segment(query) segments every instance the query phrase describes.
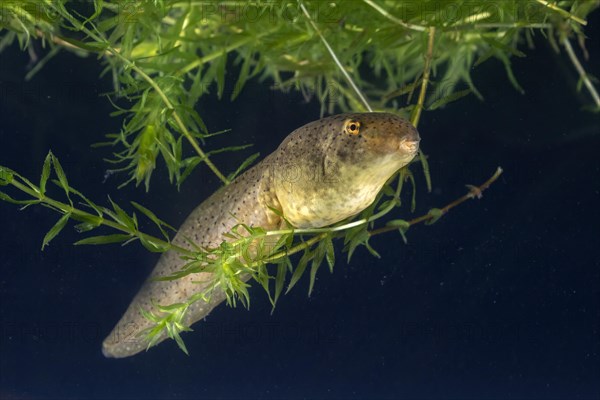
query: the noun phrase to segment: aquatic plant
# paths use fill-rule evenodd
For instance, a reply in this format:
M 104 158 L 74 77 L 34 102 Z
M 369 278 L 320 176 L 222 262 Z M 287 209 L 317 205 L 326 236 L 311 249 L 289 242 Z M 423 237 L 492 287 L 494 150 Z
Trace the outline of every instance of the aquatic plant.
M 226 185 L 258 157 L 253 154 L 234 171 L 224 173 L 211 161 L 214 154 L 245 149 L 245 145 L 207 150 L 212 134 L 204 124 L 197 100 L 213 92 L 221 99 L 225 94 L 226 69 L 232 68 L 239 73 L 230 97 L 233 102 L 249 80 L 255 79 L 280 91 L 295 90 L 319 100 L 322 114 L 340 111 L 390 111 L 409 116 L 416 127 L 423 111 L 431 111 L 469 95 L 482 97 L 471 77 L 471 69 L 491 59 L 499 59 L 505 66 L 507 80 L 518 90 L 522 90 L 512 71 L 511 58 L 525 56 L 520 43 L 531 43 L 533 35 L 542 34 L 558 49 L 563 48 L 580 75 L 581 85 L 591 95 L 591 110 L 600 110 L 600 101 L 591 76 L 583 69 L 570 42 L 577 38 L 583 47 L 585 17 L 600 5 L 600 1 L 431 1 L 252 1 L 90 1 L 45 0 L 41 1 L 7 1 L 0 4 L 0 51 L 14 43 L 27 50 L 33 40 L 40 41 L 48 52 L 25 77 L 30 80 L 43 65 L 66 50 L 84 56 L 96 55 L 112 78 L 114 90 L 105 97 L 115 105 L 113 116 L 123 119 L 121 132 L 108 134 L 102 145 L 114 147 L 113 166 L 127 176 L 123 184 L 136 183 L 150 190 L 152 175 L 162 159 L 172 183 L 179 186 L 203 164 Z M 40 181 L 36 185 L 8 167 L 0 167 L 0 186 L 11 186 L 29 197 L 22 201 L 0 191 L 0 199 L 25 206 L 41 204 L 62 214 L 43 240 L 42 249 L 73 219 L 77 230 L 85 233 L 104 225 L 119 233 L 84 238 L 75 244 L 140 243 L 151 252 L 178 251 L 187 262 L 181 272 L 163 279 L 175 279 L 201 271 L 214 272 L 214 285 L 182 304 L 158 305 L 159 313 L 145 313 L 155 326 L 147 332 L 149 346 L 166 334 L 186 350 L 179 333 L 188 329 L 181 321 L 189 305 L 210 296 L 211 290 L 224 290 L 229 305 L 249 304 L 248 284 L 239 277 L 247 273 L 266 290 L 274 306 L 288 281 L 288 292 L 308 270 L 310 295 L 318 269 L 325 261 L 331 269 L 335 262 L 332 240 L 342 238 L 349 258 L 361 244 L 376 256 L 368 241 L 372 235 L 397 230 L 403 238 L 411 225 L 421 222 L 433 223 L 457 204 L 480 195 L 500 174 L 500 169 L 482 186 L 472 187 L 462 199 L 413 220 L 387 220 L 384 227 L 374 228 L 393 210 L 403 205 L 402 196 L 406 183 L 411 183 L 412 197 L 410 209 L 414 209 L 415 177 L 409 168 L 404 169 L 381 191 L 377 201 L 352 221 L 321 229 L 289 229 L 273 232 L 243 225 L 236 226 L 221 246 L 213 249 L 197 248 L 192 251 L 172 245 L 169 232 L 175 230 L 142 205 L 131 203 L 138 213 L 128 213 L 109 198 L 110 208 L 97 205 L 71 186 L 57 158 L 49 152 L 44 164 Z M 156 224 L 158 236 L 139 231 L 138 215 L 143 215 Z M 64 190 L 66 201 L 49 198 L 45 187 L 50 181 Z M 430 186 L 426 157 L 421 153 L 418 161 Z M 302 253 L 295 267 L 289 256 Z

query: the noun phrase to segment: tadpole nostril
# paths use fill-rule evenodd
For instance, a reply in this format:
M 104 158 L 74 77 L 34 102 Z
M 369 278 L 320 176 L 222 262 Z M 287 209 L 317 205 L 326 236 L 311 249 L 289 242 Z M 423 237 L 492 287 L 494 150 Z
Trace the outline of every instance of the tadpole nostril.
M 407 140 L 411 141 L 416 142 L 418 143 L 420 140 L 420 136 L 418 132 L 414 127 L 413 130 L 412 128 L 407 136 Z

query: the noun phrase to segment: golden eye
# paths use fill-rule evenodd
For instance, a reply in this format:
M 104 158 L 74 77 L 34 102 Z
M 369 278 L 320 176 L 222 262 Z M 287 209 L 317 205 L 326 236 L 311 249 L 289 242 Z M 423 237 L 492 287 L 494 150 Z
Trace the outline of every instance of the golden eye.
M 358 120 L 349 119 L 344 122 L 344 124 L 343 131 L 348 134 L 353 135 L 358 135 L 360 132 L 360 128 L 361 124 Z

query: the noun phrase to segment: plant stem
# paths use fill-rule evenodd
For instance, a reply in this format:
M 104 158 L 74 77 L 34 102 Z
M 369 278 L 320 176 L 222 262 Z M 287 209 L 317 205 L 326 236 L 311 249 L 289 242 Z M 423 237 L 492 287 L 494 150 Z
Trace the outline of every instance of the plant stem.
M 326 237 L 328 233 L 325 232 L 313 237 L 308 240 L 298 244 L 289 249 L 281 251 L 260 261 L 256 261 L 249 265 L 250 268 L 255 267 L 259 265 L 259 263 L 271 263 L 279 259 L 292 255 L 312 246 L 314 244 L 320 241 Z
M 500 176 L 503 172 L 502 168 L 498 167 L 494 174 L 480 186 L 467 185 L 469 188 L 469 192 L 440 209 L 442 215 L 446 214 L 448 211 L 470 199 L 481 198 L 483 192 L 491 186 Z M 435 217 L 429 213 L 408 221 L 409 227 L 419 223 L 432 220 Z M 369 232 L 369 236 L 373 236 L 398 229 L 397 227 L 387 226 L 385 227 L 379 228 Z
M 34 190 L 18 181 L 14 179 L 10 184 L 18 189 L 34 198 L 37 198 L 41 203 L 58 210 L 64 214 L 71 214 L 76 221 L 78 216 L 81 219 L 100 218 L 100 224 L 114 229 L 138 238 L 159 244 L 184 255 L 193 256 L 195 253 L 184 248 L 150 235 L 141 232 L 136 230 L 133 231 L 124 226 L 113 221 L 108 220 L 103 217 L 80 210 L 68 204 L 55 200 L 44 195 L 39 191 Z
M 584 20 L 576 16 L 561 8 L 556 5 L 545 0 L 536 0 L 537 2 L 554 11 L 555 11 L 565 17 L 585 26 L 587 25 L 587 21 Z
M 431 64 L 433 56 L 433 50 L 435 34 L 435 27 L 431 26 L 428 30 L 428 43 L 427 52 L 425 58 L 425 62 L 423 76 L 418 101 L 411 119 L 413 126 L 417 127 L 420 119 L 421 113 L 424 107 L 425 98 L 430 78 Z
M 352 79 L 337 57 L 335 53 L 313 20 L 302 2 L 300 2 L 300 7 L 309 22 L 321 40 L 333 59 L 335 63 L 339 69 L 350 85 L 356 93 L 366 108 L 370 112 L 374 112 L 364 96 Z
M 405 28 L 421 32 L 427 31 L 427 27 L 422 26 L 413 24 L 407 23 L 399 19 L 392 15 L 384 9 L 377 4 L 370 0 L 363 0 L 366 4 L 370 6 L 377 11 L 386 18 L 399 25 Z
M 596 107 L 600 109 L 600 97 L 589 77 L 576 55 L 573 49 L 569 40 L 565 34 L 561 42 L 575 68 L 579 74 L 581 79 L 588 90 L 594 101 Z

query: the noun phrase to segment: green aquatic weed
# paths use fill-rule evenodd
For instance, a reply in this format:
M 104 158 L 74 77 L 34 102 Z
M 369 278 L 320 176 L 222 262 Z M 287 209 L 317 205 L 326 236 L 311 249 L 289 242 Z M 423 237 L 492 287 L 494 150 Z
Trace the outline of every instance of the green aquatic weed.
M 498 59 L 505 65 L 508 79 L 518 90 L 522 90 L 513 73 L 510 58 L 524 56 L 518 44 L 538 32 L 561 44 L 575 63 L 576 57 L 569 50 L 572 36 L 582 37 L 586 16 L 598 6 L 598 1 L 563 1 L 559 3 L 537 0 L 488 2 L 455 0 L 326 2 L 320 1 L 270 2 L 103 1 L 79 2 L 46 0 L 42 1 L 12 1 L 0 3 L 0 50 L 17 40 L 23 49 L 33 40 L 41 40 L 51 49 L 48 56 L 56 57 L 66 50 L 82 55 L 97 55 L 105 67 L 104 73 L 113 76 L 113 90 L 106 95 L 116 106 L 113 116 L 123 119 L 121 132 L 107 134 L 108 145 L 113 146 L 115 169 L 127 173 L 126 183 L 144 184 L 148 190 L 152 175 L 160 158 L 164 161 L 172 182 L 178 185 L 199 165 L 206 165 L 224 183 L 230 182 L 232 174 L 222 173 L 212 161 L 211 153 L 205 150 L 210 134 L 196 106 L 201 97 L 213 92 L 220 98 L 224 98 L 226 69 L 238 71 L 230 97 L 234 101 L 250 79 L 259 79 L 278 91 L 297 90 L 322 102 L 322 113 L 344 110 L 400 111 L 405 114 L 414 113 L 416 120 L 423 109 L 435 109 L 470 94 L 482 97 L 471 77 L 472 68 L 491 59 Z M 600 102 L 588 74 L 578 68 L 584 85 L 591 92 L 596 108 Z M 412 102 L 413 93 L 427 87 L 427 93 L 418 93 L 418 102 Z M 195 152 L 194 156 L 186 156 L 188 145 Z
M 570 40 L 584 37 L 585 16 L 599 6 L 599 2 L 529 0 L 496 2 L 451 0 L 326 2 L 320 1 L 193 2 L 176 0 L 152 1 L 93 1 L 85 3 L 62 0 L 0 2 L 0 52 L 15 41 L 24 51 L 36 39 L 50 50 L 26 77 L 32 80 L 43 65 L 67 50 L 82 56 L 96 56 L 114 83 L 106 97 L 115 107 L 112 117 L 122 119 L 121 131 L 106 134 L 106 141 L 98 143 L 115 149 L 110 164 L 127 175 L 123 183 L 143 184 L 150 191 L 152 174 L 163 162 L 173 184 L 179 186 L 203 164 L 226 185 L 259 157 L 254 153 L 233 171 L 225 173 L 218 169 L 212 157 L 222 152 L 243 150 L 246 146 L 235 145 L 209 150 L 212 136 L 196 106 L 201 97 L 211 94 L 234 101 L 252 78 L 281 91 L 295 90 L 320 101 L 322 114 L 351 110 L 393 111 L 409 116 L 416 127 L 423 112 L 434 110 L 472 94 L 484 98 L 470 76 L 473 68 L 494 58 L 504 64 L 508 81 L 519 91 L 523 91 L 514 74 L 510 58 L 525 56 L 518 43 L 540 32 L 557 48 L 564 48 L 580 76 L 581 85 L 590 93 L 595 109 L 600 109 L 600 100 L 591 79 L 577 59 Z M 268 230 L 239 224 L 218 247 L 185 249 L 170 242 L 174 229 L 142 205 L 132 202 L 132 213 L 108 198 L 108 207 L 97 204 L 72 187 L 58 159 L 50 152 L 44 162 L 39 184 L 35 184 L 11 169 L 0 167 L 0 186 L 26 194 L 26 199 L 16 199 L 0 190 L 0 200 L 26 207 L 39 204 L 58 212 L 61 216 L 41 241 L 44 249 L 72 220 L 81 234 L 105 228 L 112 232 L 81 238 L 76 245 L 128 244 L 137 241 L 151 252 L 177 251 L 185 262 L 183 269 L 164 279 L 177 279 L 199 272 L 213 272 L 208 289 L 179 304 L 156 304 L 156 312 L 141 311 L 154 325 L 145 332 L 149 347 L 166 335 L 188 353 L 179 333 L 190 330 L 183 322 L 191 303 L 208 300 L 216 289 L 225 293 L 227 304 L 249 306 L 248 277 L 263 286 L 273 306 L 308 273 L 308 294 L 313 291 L 317 273 L 325 261 L 331 271 L 336 261 L 333 241 L 342 239 L 348 260 L 361 245 L 378 257 L 369 240 L 373 235 L 396 230 L 405 242 L 408 228 L 419 222 L 433 223 L 455 206 L 485 190 L 501 173 L 500 169 L 483 186 L 471 188 L 468 194 L 442 208 L 432 208 L 426 215 L 408 220 L 399 218 L 396 212 L 407 200 L 412 212 L 416 203 L 416 179 L 408 167 L 390 180 L 372 205 L 354 219 L 326 228 Z M 157 235 L 141 232 L 136 211 L 154 224 Z M 426 156 L 420 151 L 417 163 L 422 167 L 429 191 L 431 184 Z M 237 71 L 233 92 L 227 96 L 227 69 Z M 61 189 L 66 200 L 60 201 L 48 195 L 49 183 Z M 411 195 L 406 196 L 406 183 L 411 183 Z M 295 266 L 290 256 L 300 255 Z

